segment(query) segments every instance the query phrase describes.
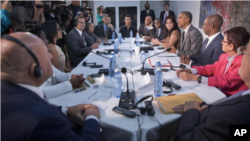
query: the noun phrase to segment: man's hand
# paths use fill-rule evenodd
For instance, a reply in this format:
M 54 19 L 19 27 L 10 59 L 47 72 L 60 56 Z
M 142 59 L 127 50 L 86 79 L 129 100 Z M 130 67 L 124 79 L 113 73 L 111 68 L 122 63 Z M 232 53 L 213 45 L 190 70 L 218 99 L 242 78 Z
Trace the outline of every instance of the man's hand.
M 190 102 L 185 102 L 187 103 L 183 104 L 177 106 L 171 109 L 175 112 L 174 113 L 184 114 L 183 113 L 188 110 L 189 107 L 189 109 L 194 108 L 190 106 Z M 197 110 L 200 110 L 198 111 L 203 112 L 208 106 L 207 105 L 203 105 L 200 109 L 199 106 L 200 108 L 200 103 L 195 101 L 192 102 L 196 104 L 195 106 L 197 106 Z M 185 109 L 186 106 L 186 111 Z
M 152 39 L 151 42 L 155 45 L 159 45 L 160 43 L 160 41 L 156 38 L 154 39 Z
M 36 6 L 34 6 L 35 12 L 35 13 L 39 13 L 40 14 L 38 15 L 43 14 L 44 7 L 42 8 L 36 8 Z M 38 0 L 36 0 L 35 4 L 42 5 L 43 7 L 44 3 L 42 1 Z
M 94 43 L 91 47 L 91 49 L 95 49 L 99 47 L 99 44 L 98 43 Z
M 190 56 L 186 56 L 186 58 L 184 55 L 180 57 L 181 64 L 182 63 L 189 65 L 191 60 Z
M 185 112 L 190 109 L 197 109 L 199 112 L 201 110 L 200 105 L 200 103 L 196 101 L 188 101 L 190 102 L 185 102 L 184 111 Z
M 71 21 L 73 17 L 73 14 L 71 10 L 69 10 L 69 13 L 71 14 L 67 14 L 68 16 L 68 20 L 70 20 Z
M 179 76 L 182 80 L 186 81 L 193 80 L 197 80 L 199 76 L 198 75 L 194 75 L 188 72 L 180 72 Z
M 153 27 L 153 22 L 151 18 L 151 23 L 149 27 Z
M 83 84 L 85 80 L 82 75 L 72 75 L 70 80 L 69 81 L 71 82 L 73 89 L 79 87 L 83 85 L 81 84 Z
M 179 105 L 175 107 L 174 107 L 171 109 L 175 112 L 173 113 L 179 113 L 180 114 L 184 113 L 184 108 L 185 104 L 180 104 L 182 105 Z
M 99 119 L 100 119 L 100 115 L 99 108 L 89 108 L 85 110 L 84 115 L 85 120 L 87 118 L 85 117 L 92 115 L 98 118 Z
M 96 43 L 100 44 L 102 42 L 101 39 L 97 38 L 96 41 Z
M 112 29 L 114 29 L 112 24 L 107 25 L 109 26 L 112 31 L 114 30 Z
M 75 106 L 69 107 L 68 106 L 67 114 L 74 116 L 82 120 L 82 121 L 86 118 L 85 114 L 86 116 L 86 110 L 91 108 L 92 109 L 98 109 L 98 107 L 94 105 L 88 104 L 80 104 Z M 84 116 L 82 116 L 82 114 L 84 111 Z M 89 112 L 87 111 L 87 114 L 90 115 L 91 114 L 88 114 Z M 99 116 L 100 118 L 100 115 Z
M 6 0 L 5 2 L 1 3 L 1 8 L 4 9 L 10 13 L 11 13 L 12 9 L 12 4 L 10 2 Z
M 177 70 L 176 73 L 176 74 L 179 78 L 181 76 L 179 76 L 181 72 L 185 72 L 192 73 L 190 69 L 183 69 L 181 68 Z

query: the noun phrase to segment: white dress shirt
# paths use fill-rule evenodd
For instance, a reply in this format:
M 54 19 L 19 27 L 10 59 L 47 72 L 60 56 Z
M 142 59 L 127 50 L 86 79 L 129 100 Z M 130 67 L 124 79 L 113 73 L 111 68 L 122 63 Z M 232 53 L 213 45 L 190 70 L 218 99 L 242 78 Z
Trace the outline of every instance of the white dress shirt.
M 78 32 L 81 37 L 82 35 L 82 31 L 77 29 L 76 26 L 75 28 Z
M 49 99 L 63 94 L 69 92 L 73 90 L 73 88 L 71 82 L 69 81 L 70 79 L 72 74 L 70 73 L 65 73 L 60 71 L 52 65 L 53 75 L 39 87 L 44 93 L 47 99 Z

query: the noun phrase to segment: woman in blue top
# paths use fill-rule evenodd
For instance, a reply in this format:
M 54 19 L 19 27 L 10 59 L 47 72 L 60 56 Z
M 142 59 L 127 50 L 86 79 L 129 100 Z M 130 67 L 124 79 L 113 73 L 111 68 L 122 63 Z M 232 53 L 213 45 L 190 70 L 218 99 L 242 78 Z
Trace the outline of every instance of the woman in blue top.
M 103 24 L 104 18 L 103 20 L 104 15 L 103 11 L 104 11 L 102 4 L 100 7 L 99 5 L 99 14 L 97 16 L 97 21 L 98 25 Z

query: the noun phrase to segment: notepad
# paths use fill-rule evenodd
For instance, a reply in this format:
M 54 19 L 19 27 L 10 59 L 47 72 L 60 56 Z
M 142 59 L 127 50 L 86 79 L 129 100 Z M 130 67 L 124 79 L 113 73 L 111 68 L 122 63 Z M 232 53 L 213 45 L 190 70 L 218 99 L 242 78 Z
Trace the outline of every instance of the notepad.
M 188 94 L 176 95 L 172 96 L 156 97 L 155 99 L 159 105 L 160 108 L 163 114 L 171 114 L 175 112 L 172 109 L 172 108 L 177 106 L 181 104 L 185 104 L 186 101 L 196 101 L 201 103 L 204 101 L 202 100 L 194 93 L 190 93 Z

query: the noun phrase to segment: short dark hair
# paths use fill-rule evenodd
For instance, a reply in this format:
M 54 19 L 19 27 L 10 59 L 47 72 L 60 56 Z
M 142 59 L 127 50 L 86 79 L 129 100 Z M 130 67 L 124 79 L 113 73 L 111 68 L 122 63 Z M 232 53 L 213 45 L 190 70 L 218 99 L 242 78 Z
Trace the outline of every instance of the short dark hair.
M 247 45 L 249 41 L 250 35 L 247 30 L 243 27 L 234 27 L 224 32 L 225 35 L 227 35 L 227 39 L 229 43 L 234 45 L 234 50 L 237 51 L 238 47 Z
M 102 6 L 103 8 L 103 5 L 100 5 L 98 8 L 99 11 Z
M 128 17 L 131 19 L 131 16 L 130 15 L 126 15 L 125 18 Z
M 154 19 L 160 21 L 161 24 L 162 22 L 163 21 L 159 18 Z
M 191 19 L 189 21 L 191 24 L 192 20 L 192 14 L 188 11 L 184 11 L 180 13 L 184 14 L 187 18 Z
M 170 6 L 169 3 L 165 3 L 164 6 L 166 5 Z
M 57 23 L 54 21 L 47 21 L 43 23 L 43 31 L 45 32 L 46 38 L 49 42 L 50 43 L 55 44 L 54 39 L 54 38 L 57 34 Z
M 86 31 L 88 31 L 91 24 L 94 24 L 92 23 L 86 23 L 85 30 Z
M 147 2 L 146 4 L 145 2 L 145 7 L 147 3 L 149 6 L 151 5 Z

